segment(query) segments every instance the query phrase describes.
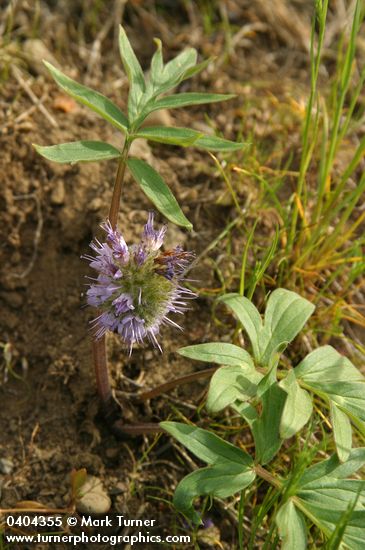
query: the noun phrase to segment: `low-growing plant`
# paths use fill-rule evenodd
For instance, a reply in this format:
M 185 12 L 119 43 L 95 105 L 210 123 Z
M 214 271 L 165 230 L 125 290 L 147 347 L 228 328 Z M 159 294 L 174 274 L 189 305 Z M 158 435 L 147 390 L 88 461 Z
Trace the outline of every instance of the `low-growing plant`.
M 226 498 L 249 487 L 258 476 L 273 486 L 275 507 L 272 517 L 286 550 L 300 550 L 307 547 L 307 531 L 312 524 L 316 525 L 328 539 L 339 541 L 351 549 L 364 548 L 365 500 L 365 480 L 347 479 L 365 464 L 365 448 L 352 449 L 352 424 L 359 433 L 365 435 L 365 378 L 349 360 L 328 345 L 313 350 L 294 368 L 280 361 L 282 353 L 298 334 L 315 309 L 309 301 L 286 289 L 275 289 L 268 299 L 264 319 L 250 300 L 243 296 L 233 293 L 222 296 L 219 300 L 231 309 L 246 332 L 251 344 L 252 354 L 234 344 L 217 342 L 194 345 L 180 349 L 179 353 L 188 358 L 221 365 L 211 379 L 206 404 L 207 410 L 215 415 L 228 407 L 243 429 L 250 428 L 255 448 L 254 458 L 240 446 L 235 446 L 211 432 L 192 425 L 175 422 L 162 422 L 161 426 L 208 466 L 193 472 L 185 477 L 176 488 L 174 499 L 175 507 L 196 524 L 202 519 L 193 506 L 194 498 L 204 495 Z M 317 461 L 316 454 L 321 444 L 311 444 L 309 431 L 301 453 L 286 477 L 263 467 L 273 461 L 286 440 L 295 436 L 314 419 L 319 403 L 329 414 L 336 453 L 326 460 Z
M 184 214 L 177 200 L 159 173 L 146 161 L 128 155 L 134 139 L 142 138 L 155 142 L 186 147 L 191 145 L 210 151 L 231 152 L 241 148 L 243 144 L 233 142 L 214 135 L 207 135 L 189 128 L 162 126 L 148 126 L 148 116 L 155 111 L 223 101 L 232 98 L 233 94 L 219 94 L 187 92 L 164 95 L 206 67 L 210 60 L 197 64 L 197 51 L 193 48 L 188 48 L 167 63 L 163 62 L 161 40 L 155 39 L 157 48 L 151 62 L 149 77 L 145 76 L 124 30 L 120 26 L 119 45 L 122 61 L 129 80 L 128 113 L 124 114 L 118 106 L 102 94 L 76 82 L 46 61 L 45 64 L 55 81 L 66 93 L 95 112 L 111 124 L 121 133 L 120 149 L 106 142 L 85 140 L 49 146 L 35 145 L 36 150 L 46 159 L 60 163 L 93 162 L 103 160 L 118 159 L 118 167 L 108 219 L 102 226 L 107 235 L 105 242 L 94 241 L 91 245 L 95 255 L 86 257 L 98 274 L 97 279 L 93 280 L 87 293 L 88 304 L 98 308 L 99 312 L 94 322 L 95 330 L 93 345 L 93 353 L 98 391 L 105 414 L 112 423 L 120 413 L 120 409 L 113 400 L 107 367 L 105 335 L 108 331 L 117 332 L 131 351 L 134 345 L 147 338 L 156 346 L 160 348 L 157 338 L 161 325 L 167 323 L 178 326 L 167 314 L 172 313 L 182 313 L 186 307 L 185 300 L 194 296 L 189 290 L 181 286 L 184 270 L 193 257 L 178 246 L 169 251 L 161 252 L 166 228 L 154 230 L 153 213 L 149 215 L 140 243 L 128 247 L 117 226 L 123 180 L 127 168 L 155 208 L 171 222 L 190 230 L 192 225 Z M 159 428 L 144 425 L 131 427 L 133 433 Z M 128 431 L 128 427 L 119 422 L 118 427 L 124 431 Z

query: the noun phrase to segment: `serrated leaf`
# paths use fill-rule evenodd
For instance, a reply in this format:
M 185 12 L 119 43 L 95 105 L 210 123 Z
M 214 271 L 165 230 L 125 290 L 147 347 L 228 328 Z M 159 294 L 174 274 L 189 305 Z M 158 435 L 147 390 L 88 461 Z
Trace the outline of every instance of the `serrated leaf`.
M 287 394 L 280 424 L 280 436 L 284 439 L 290 438 L 302 428 L 308 421 L 312 413 L 313 408 L 311 395 L 300 387 L 295 377 L 294 370 L 290 370 L 286 377 L 278 384 Z
M 330 404 L 330 417 L 332 425 L 333 433 L 336 446 L 336 450 L 339 458 L 341 462 L 345 462 L 348 458 L 350 454 L 352 446 L 352 432 L 351 423 L 347 415 L 343 412 L 331 401 Z
M 263 365 L 267 365 L 271 362 L 273 355 L 284 350 L 288 344 L 295 338 L 315 309 L 314 305 L 294 292 L 284 289 L 279 288 L 272 292 L 266 305 L 264 324 L 264 331 L 265 335 L 262 341 L 265 342 L 261 347 L 261 356 L 260 360 Z
M 245 363 L 254 368 L 254 364 L 250 355 L 246 351 L 239 347 L 229 343 L 213 342 L 211 343 L 207 343 L 188 346 L 179 349 L 178 353 L 183 356 L 191 359 L 223 365 L 231 365 L 233 366 Z
M 127 132 L 129 125 L 128 120 L 120 109 L 110 100 L 98 92 L 79 83 L 71 79 L 49 63 L 43 60 L 43 62 L 58 85 L 69 95 L 79 102 L 85 105 L 123 132 Z
M 281 550 L 305 550 L 307 547 L 306 525 L 303 514 L 296 508 L 292 500 L 290 498 L 278 511 L 276 515 L 276 522 L 279 534 L 282 539 L 282 543 Z
M 268 389 L 262 396 L 262 411 L 260 416 L 251 422 L 251 429 L 254 436 L 256 452 L 256 460 L 263 465 L 270 461 L 276 455 L 282 444 L 283 440 L 280 436 L 280 424 L 286 397 L 285 393 L 276 383 L 271 385 Z
M 236 401 L 246 401 L 256 395 L 257 389 L 257 385 L 260 381 L 263 375 L 257 371 L 249 364 L 244 364 L 240 366 L 228 366 L 222 367 L 215 372 L 210 382 L 207 400 L 206 404 L 207 410 L 213 413 L 217 412 L 232 404 Z
M 166 421 L 159 423 L 161 427 L 186 447 L 191 452 L 197 456 L 201 460 L 209 464 L 226 463 L 233 464 L 237 464 L 241 466 L 253 466 L 252 458 L 245 452 L 208 431 L 197 427 L 175 422 Z
M 40 155 L 49 160 L 60 163 L 90 162 L 117 158 L 121 156 L 121 152 L 110 144 L 98 141 L 87 141 L 83 140 L 79 141 L 71 142 L 49 146 L 34 145 L 35 149 Z
M 128 158 L 127 164 L 134 178 L 147 196 L 159 211 L 168 219 L 177 225 L 192 229 L 192 225 L 185 216 L 173 194 L 160 175 L 147 163 L 141 159 L 133 158 Z
M 250 339 L 255 359 L 259 361 L 260 355 L 260 337 L 262 330 L 262 322 L 261 317 L 258 311 L 251 301 L 247 299 L 247 298 L 235 293 L 230 293 L 219 298 L 218 301 L 222 302 L 230 308 L 237 317 L 246 331 Z
M 255 473 L 252 468 L 243 467 L 237 464 L 218 464 L 213 466 L 197 470 L 186 476 L 178 485 L 175 492 L 173 501 L 176 508 L 190 518 L 197 524 L 202 520 L 193 508 L 193 501 L 197 496 L 210 495 L 214 497 L 226 498 L 240 491 L 252 483 L 255 478 Z
M 143 98 L 146 87 L 143 71 L 130 43 L 125 31 L 120 24 L 119 35 L 119 48 L 121 57 L 130 85 L 128 100 L 128 110 L 129 118 L 131 121 L 135 119 L 143 107 Z

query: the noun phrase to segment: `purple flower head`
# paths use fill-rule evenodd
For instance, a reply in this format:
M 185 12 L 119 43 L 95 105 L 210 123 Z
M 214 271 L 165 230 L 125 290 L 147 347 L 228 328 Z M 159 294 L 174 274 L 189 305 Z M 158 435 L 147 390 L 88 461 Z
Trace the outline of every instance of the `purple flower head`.
M 127 245 L 124 239 L 118 230 L 119 229 L 113 229 L 109 220 L 108 220 L 100 225 L 107 233 L 107 239 L 111 245 L 112 250 L 112 254 L 114 258 L 122 261 L 122 263 L 127 263 L 129 259 L 129 253 Z
M 168 227 L 164 226 L 158 230 L 154 230 L 154 213 L 150 212 L 148 216 L 148 221 L 144 227 L 143 236 L 142 240 L 150 250 L 155 251 L 159 250 L 161 248 L 167 228 Z
M 150 212 L 140 244 L 128 246 L 117 228 L 113 229 L 109 221 L 104 222 L 101 226 L 106 233 L 106 242 L 93 241 L 90 245 L 95 255 L 83 256 L 90 262 L 90 266 L 98 272 L 97 278 L 92 281 L 87 292 L 87 304 L 99 308 L 99 315 L 92 321 L 95 332 L 95 337 L 99 338 L 109 331 L 119 334 L 131 352 L 134 344 L 140 344 L 146 339 L 161 350 L 157 337 L 163 324 L 169 324 L 178 328 L 182 328 L 169 317 L 170 313 L 183 314 L 187 307 L 187 300 L 195 297 L 194 293 L 181 285 L 184 271 L 191 262 L 193 255 L 178 247 L 170 251 L 160 252 L 166 230 L 165 226 L 157 230 L 153 228 L 154 215 Z

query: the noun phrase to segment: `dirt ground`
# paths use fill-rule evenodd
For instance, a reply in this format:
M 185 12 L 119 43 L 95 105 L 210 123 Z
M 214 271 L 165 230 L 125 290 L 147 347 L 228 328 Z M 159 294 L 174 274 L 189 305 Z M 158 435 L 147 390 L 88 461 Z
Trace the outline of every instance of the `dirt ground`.
M 89 323 L 93 313 L 84 307 L 85 275 L 89 274 L 87 263 L 80 259 L 108 211 L 116 168 L 115 161 L 69 166 L 51 164 L 38 156 L 31 143 L 46 145 L 79 139 L 100 139 L 114 143 L 119 139 L 107 125 L 86 109 L 69 101 L 46 75 L 27 41 L 35 35 L 67 74 L 100 90 L 125 108 L 127 86 L 115 44 L 115 26 L 123 2 L 101 2 L 94 23 L 85 2 L 39 2 L 36 30 L 30 28 L 36 16 L 31 2 L 18 2 L 13 28 L 14 42 L 3 51 L 11 59 L 2 86 L 0 102 L 1 127 L 0 140 L 2 179 L 0 190 L 1 275 L 0 309 L 0 340 L 11 357 L 11 371 L 6 382 L 0 380 L 0 458 L 10 461 L 9 471 L 0 472 L 1 508 L 11 507 L 22 500 L 34 500 L 48 507 L 65 508 L 71 499 L 70 471 L 83 468 L 101 480 L 112 501 L 111 511 L 130 517 L 156 518 L 159 534 L 187 533 L 186 526 L 170 504 L 175 484 L 189 471 L 186 459 L 167 437 L 117 440 L 98 416 L 98 404 L 92 362 Z M 185 91 L 235 92 L 239 97 L 225 105 L 163 113 L 164 120 L 181 126 L 209 129 L 211 122 L 228 138 L 235 139 L 240 131 L 255 136 L 274 150 L 274 126 L 286 123 L 276 118 L 274 97 L 285 104 L 290 93 L 299 103 L 308 86 L 309 7 L 301 2 L 273 2 L 283 9 L 270 11 L 263 1 L 222 3 L 213 9 L 213 21 L 226 17 L 237 31 L 246 28 L 225 58 L 225 25 L 217 25 L 217 31 L 207 37 L 197 3 L 179 2 L 175 14 L 170 13 L 173 2 L 128 2 L 124 9 L 124 23 L 141 60 L 147 61 L 153 51 L 153 35 L 162 37 L 168 57 L 187 44 L 197 47 L 202 57 L 217 56 L 212 68 L 184 86 Z M 144 142 L 136 144 L 134 154 L 150 161 L 165 177 L 195 228 L 191 236 L 169 224 L 169 243 L 183 245 L 203 257 L 192 274 L 199 288 L 212 289 L 222 286 L 211 264 L 218 263 L 228 282 L 237 265 L 219 261 L 226 253 L 227 239 L 209 253 L 207 248 L 235 217 L 234 206 L 225 194 L 224 182 L 206 153 L 169 147 L 151 146 Z M 213 293 L 204 292 L 184 318 L 184 333 L 164 328 L 162 342 L 164 354 L 148 347 L 136 349 L 130 359 L 117 338 L 109 336 L 108 348 L 113 387 L 121 400 L 138 387 L 146 389 L 172 378 L 204 367 L 180 358 L 176 352 L 180 346 L 225 338 L 225 329 L 212 318 Z M 202 381 L 158 398 L 139 410 L 126 407 L 127 419 L 158 421 L 179 413 L 196 420 L 194 408 L 203 398 L 206 382 Z M 127 178 L 120 215 L 120 225 L 128 243 L 137 240 L 151 205 L 133 182 Z M 212 533 L 201 528 L 200 547 L 236 549 L 236 525 L 228 511 L 218 506 L 208 514 L 214 524 Z M 233 254 L 242 250 L 243 235 L 238 230 L 229 242 Z M 255 190 L 251 183 L 241 191 L 242 201 L 255 201 Z M 301 116 L 291 113 L 291 123 L 297 129 Z M 295 132 L 286 147 L 290 150 L 299 138 Z M 267 219 L 267 232 L 272 230 L 275 220 Z M 29 86 L 43 109 L 30 97 Z

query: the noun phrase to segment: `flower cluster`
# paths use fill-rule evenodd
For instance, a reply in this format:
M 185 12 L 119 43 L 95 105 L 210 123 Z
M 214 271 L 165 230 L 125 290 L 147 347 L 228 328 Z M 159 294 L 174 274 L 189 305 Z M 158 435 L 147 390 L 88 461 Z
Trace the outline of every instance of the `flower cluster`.
M 109 330 L 119 334 L 131 351 L 134 343 L 141 343 L 146 337 L 161 350 L 157 338 L 161 325 L 168 324 L 182 328 L 168 317 L 169 313 L 183 314 L 187 307 L 186 300 L 196 295 L 180 284 L 185 270 L 191 262 L 193 256 L 180 247 L 164 252 L 160 251 L 166 231 L 166 225 L 155 231 L 154 226 L 154 214 L 150 213 L 139 244 L 128 247 L 123 237 L 117 228 L 113 229 L 109 221 L 100 224 L 107 234 L 105 242 L 93 241 L 90 245 L 96 256 L 88 255 L 83 257 L 90 262 L 90 266 L 98 272 L 97 278 L 93 279 L 87 292 L 87 304 L 99 308 L 99 314 L 93 321 L 96 338 L 100 338 Z

